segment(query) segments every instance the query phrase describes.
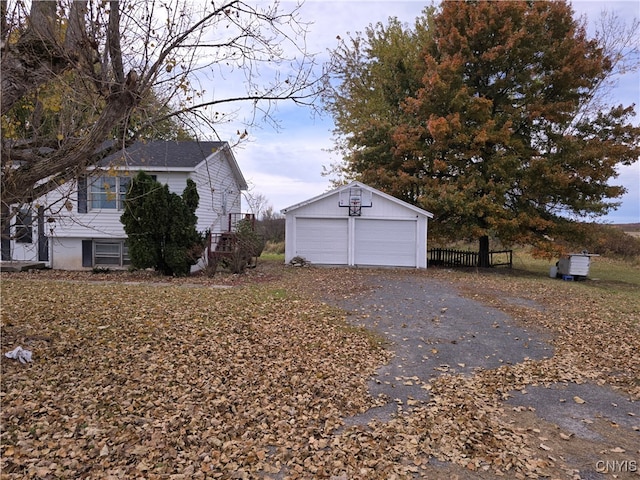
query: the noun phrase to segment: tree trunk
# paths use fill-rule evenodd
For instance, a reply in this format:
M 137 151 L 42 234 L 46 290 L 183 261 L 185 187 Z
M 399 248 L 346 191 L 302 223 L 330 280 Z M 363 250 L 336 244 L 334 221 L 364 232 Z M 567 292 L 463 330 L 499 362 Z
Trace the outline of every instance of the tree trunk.
M 478 267 L 483 268 L 490 268 L 489 243 L 489 237 L 486 235 L 479 237 L 479 250 Z
M 30 13 L 30 19 L 27 30 L 20 36 L 15 44 L 3 39 L 6 43 L 2 48 L 2 76 L 1 89 L 2 93 L 1 112 L 3 116 L 22 98 L 28 93 L 33 91 L 72 66 L 75 52 L 65 50 L 58 42 L 60 35 L 59 28 L 56 24 L 56 2 L 38 2 L 32 2 Z

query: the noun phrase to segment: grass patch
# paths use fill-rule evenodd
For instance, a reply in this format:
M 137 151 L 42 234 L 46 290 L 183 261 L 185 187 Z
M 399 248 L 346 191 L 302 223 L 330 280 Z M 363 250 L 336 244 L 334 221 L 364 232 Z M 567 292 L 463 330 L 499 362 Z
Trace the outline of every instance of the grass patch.
M 267 241 L 267 242 L 259 259 L 263 260 L 274 261 L 284 263 L 285 253 L 285 241 L 279 242 Z
M 284 253 L 280 254 L 281 253 L 275 253 L 263 252 L 259 258 L 261 259 L 259 260 L 265 260 L 275 262 L 279 262 L 284 263 L 284 257 L 285 259 Z
M 603 256 L 592 257 L 588 277 L 587 284 L 594 284 L 599 283 L 605 285 L 615 285 L 620 286 L 625 284 L 630 288 L 634 289 L 640 287 L 640 269 L 635 262 L 624 259 L 614 258 Z M 513 258 L 513 269 L 516 273 L 520 272 L 537 276 L 549 277 L 549 272 L 551 267 L 556 265 L 557 259 L 546 259 L 534 258 L 531 254 L 528 249 L 520 248 L 522 249 L 514 249 Z
M 554 266 L 557 260 L 534 258 L 527 249 L 515 249 L 513 255 L 513 268 L 517 270 L 522 270 L 531 274 L 549 276 L 550 267 Z
M 265 247 L 263 251 L 263 253 L 274 254 L 279 254 L 284 255 L 285 251 L 285 242 L 283 241 L 279 242 L 267 241 Z
M 285 289 L 281 288 L 278 288 L 274 289 L 269 292 L 271 297 L 275 299 L 283 299 L 289 297 L 288 293 Z
M 614 282 L 621 282 L 640 287 L 640 268 L 628 262 L 622 260 L 612 259 L 605 257 L 595 257 L 592 262 L 589 277 L 594 280 Z

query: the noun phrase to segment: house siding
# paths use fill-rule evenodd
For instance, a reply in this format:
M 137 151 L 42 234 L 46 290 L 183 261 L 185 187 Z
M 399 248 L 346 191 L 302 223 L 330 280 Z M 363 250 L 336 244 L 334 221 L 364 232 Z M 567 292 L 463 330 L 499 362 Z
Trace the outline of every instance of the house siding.
M 215 233 L 228 230 L 228 214 L 239 214 L 241 210 L 241 191 L 235 179 L 234 173 L 231 168 L 225 151 L 218 151 L 210 156 L 206 161 L 198 165 L 190 177 L 197 185 L 200 198 L 199 208 L 197 212 L 198 220 L 198 230 L 203 231 L 209 229 Z
M 202 171 L 189 174 L 185 172 L 174 173 L 168 172 L 157 172 L 149 171 L 149 175 L 155 175 L 159 182 L 168 185 L 171 192 L 181 195 L 186 185 L 187 178 L 191 178 L 198 186 L 198 191 L 200 198 L 199 206 L 196 212 L 198 219 L 197 229 L 205 230 L 219 224 L 219 217 L 223 214 L 221 189 L 234 192 L 228 198 L 227 213 L 240 213 L 240 205 L 241 193 L 233 183 L 232 177 L 225 176 L 227 182 L 216 188 L 209 185 L 215 185 L 215 179 L 206 178 Z M 53 235 L 59 238 L 83 237 L 120 238 L 126 237 L 123 226 L 120 221 L 123 210 L 100 209 L 96 210 L 88 209 L 88 213 L 78 213 L 77 193 L 73 193 L 68 199 L 73 215 L 63 210 L 57 214 L 50 215 L 55 221 L 55 231 Z
M 51 239 L 52 247 L 51 264 L 53 268 L 69 270 L 79 270 L 83 269 L 83 246 L 82 242 L 88 240 L 83 238 L 55 238 Z
M 89 241 L 114 241 L 127 239 L 120 218 L 124 211 L 112 209 L 91 209 L 91 205 L 87 203 L 87 191 L 78 192 L 82 182 L 72 181 L 34 202 L 34 206 L 45 206 L 48 212 L 38 221 L 34 211 L 32 229 L 34 242 L 30 243 L 20 243 L 15 241 L 16 224 L 11 227 L 12 240 L 6 243 L 12 260 L 36 261 L 44 257 L 38 248 L 47 247 L 47 265 L 55 269 L 79 270 L 87 267 Z M 246 184 L 231 153 L 226 149 L 219 149 L 194 167 L 184 167 L 174 168 L 167 166 L 143 169 L 147 173 L 153 176 L 162 184 L 168 185 L 170 191 L 181 195 L 186 186 L 187 179 L 191 178 L 197 185 L 200 201 L 196 214 L 198 220 L 196 228 L 202 232 L 206 231 L 221 232 L 228 228 L 228 213 L 241 213 L 241 189 L 246 189 Z M 143 168 L 133 167 L 125 171 L 132 176 Z M 37 242 L 39 233 L 43 234 L 45 242 Z M 84 245 L 84 263 L 83 258 L 83 241 Z

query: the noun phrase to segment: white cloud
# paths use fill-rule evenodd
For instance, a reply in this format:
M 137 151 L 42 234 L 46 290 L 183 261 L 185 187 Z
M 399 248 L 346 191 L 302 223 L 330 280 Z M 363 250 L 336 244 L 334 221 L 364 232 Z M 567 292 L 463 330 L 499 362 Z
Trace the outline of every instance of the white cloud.
M 640 163 L 636 162 L 635 164 L 628 166 L 623 166 L 618 169 L 620 176 L 612 181 L 611 183 L 615 185 L 622 185 L 627 189 L 627 193 L 621 198 L 622 204 L 620 208 L 606 217 L 609 223 L 636 223 L 640 222 Z
M 275 212 L 279 212 L 283 209 L 301 202 L 305 200 L 319 195 L 328 190 L 328 184 L 325 180 L 307 182 L 285 176 L 258 173 L 248 180 L 251 184 L 262 185 L 264 188 L 254 190 L 250 188 L 249 194 L 262 194 L 266 197 L 268 205 L 272 206 Z
M 333 148 L 327 123 L 306 123 L 292 124 L 288 121 L 281 132 L 258 131 L 254 141 L 249 142 L 235 152 L 240 166 L 253 192 L 263 194 L 276 211 L 300 202 L 324 192 L 330 188 L 330 181 L 321 175 L 323 167 L 338 159 L 328 149 Z

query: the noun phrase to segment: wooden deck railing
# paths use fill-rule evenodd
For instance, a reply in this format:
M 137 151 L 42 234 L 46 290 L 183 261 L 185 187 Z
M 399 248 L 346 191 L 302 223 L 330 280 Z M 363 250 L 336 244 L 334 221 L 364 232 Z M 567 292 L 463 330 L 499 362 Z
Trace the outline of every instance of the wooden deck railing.
M 236 232 L 239 222 L 244 221 L 250 222 L 252 230 L 255 230 L 256 220 L 255 214 L 249 213 L 228 213 L 227 229 L 225 229 L 229 232 Z
M 477 267 L 479 264 L 479 252 L 473 251 L 459 250 L 451 249 L 436 248 L 428 250 L 428 259 L 429 265 L 449 267 Z M 503 250 L 499 251 L 489 251 L 489 263 L 491 267 L 504 266 L 512 267 L 512 250 Z

